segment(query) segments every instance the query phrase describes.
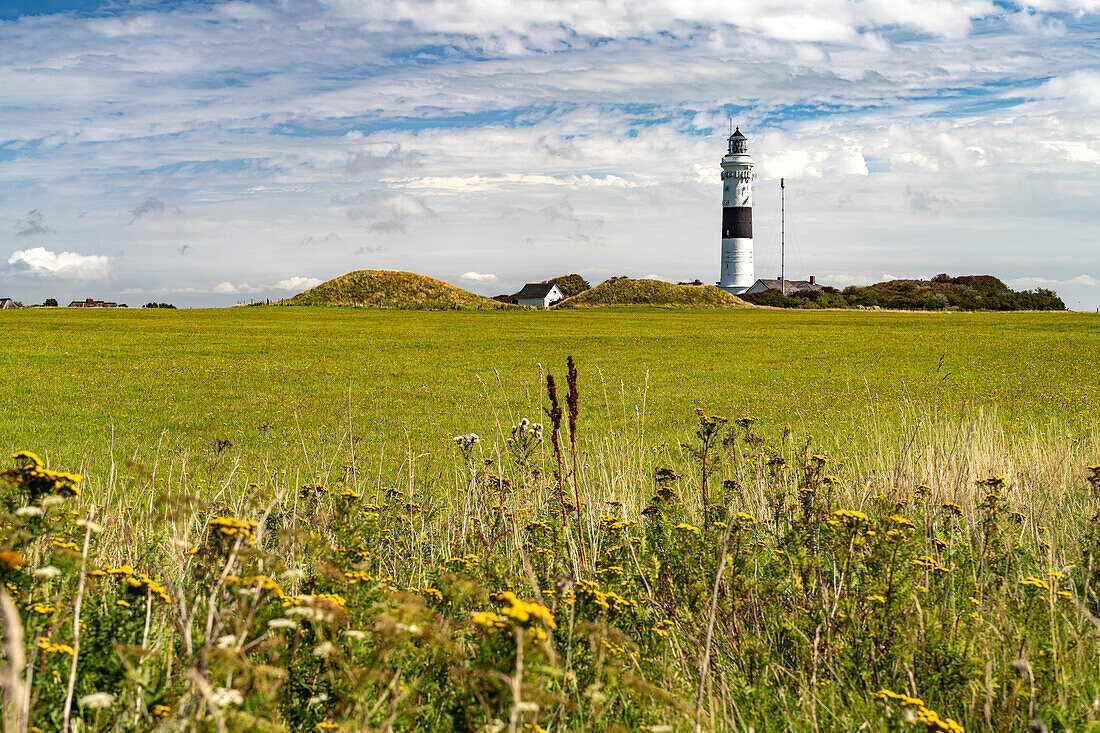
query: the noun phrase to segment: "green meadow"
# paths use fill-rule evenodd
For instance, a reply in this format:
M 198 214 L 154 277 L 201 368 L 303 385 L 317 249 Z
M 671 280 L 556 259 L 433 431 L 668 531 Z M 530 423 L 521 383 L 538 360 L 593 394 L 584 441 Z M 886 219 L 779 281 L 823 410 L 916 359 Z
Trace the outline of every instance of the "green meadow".
M 1096 431 L 1100 319 L 1088 314 L 627 310 L 451 312 L 261 307 L 203 311 L 21 311 L 0 313 L 5 335 L 0 365 L 5 410 L 0 426 L 0 694 L 6 731 L 462 731 L 472 733 L 821 731 L 1100 731 L 1100 431 Z
M 6 339 L 0 354 L 0 386 L 8 399 L 0 430 L 0 450 L 39 449 L 61 464 L 100 464 L 113 443 L 115 456 L 149 461 L 158 447 L 195 452 L 227 439 L 244 456 L 260 456 L 290 446 L 336 440 L 349 427 L 369 453 L 411 444 L 431 452 L 455 433 L 483 432 L 541 414 L 543 372 L 561 375 L 567 355 L 575 356 L 582 382 L 581 430 L 626 422 L 660 441 L 690 427 L 695 405 L 731 418 L 750 414 L 770 424 L 788 424 L 843 437 L 873 408 L 887 418 L 905 404 L 952 411 L 993 410 L 1010 431 L 1055 423 L 1072 433 L 1088 429 L 1100 395 L 1094 367 L 1100 363 L 1100 318 L 1076 313 L 888 313 L 772 311 L 589 310 L 565 312 L 446 312 L 267 307 L 185 311 L 116 311 L 24 310 L 0 314 Z

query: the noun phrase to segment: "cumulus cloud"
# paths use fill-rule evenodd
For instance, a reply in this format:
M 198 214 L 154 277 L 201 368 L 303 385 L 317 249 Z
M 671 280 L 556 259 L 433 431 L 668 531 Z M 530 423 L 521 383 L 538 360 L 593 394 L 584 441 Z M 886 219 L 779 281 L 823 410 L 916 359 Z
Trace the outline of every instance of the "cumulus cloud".
M 1063 154 L 1068 160 L 1076 162 L 1082 162 L 1100 165 L 1100 152 L 1094 149 L 1086 143 L 1082 141 L 1046 141 L 1042 143 L 1047 147 Z
M 909 205 L 910 210 L 916 213 L 936 213 L 951 205 L 949 200 L 941 196 L 934 195 L 925 191 L 913 189 L 910 185 L 906 185 L 904 193 L 905 198 Z
M 305 238 L 301 244 L 306 247 L 315 245 L 342 241 L 342 237 L 335 232 L 330 232 L 324 235 L 311 235 Z
M 7 261 L 10 270 L 16 273 L 43 276 L 51 276 L 70 279 L 91 280 L 102 279 L 109 274 L 109 257 L 100 255 L 83 255 L 73 252 L 54 252 L 41 247 L 14 251 Z
M 404 150 L 401 145 L 394 143 L 384 150 L 362 149 L 355 152 L 348 166 L 348 173 L 356 174 L 374 173 L 397 166 L 406 168 L 417 165 L 417 159 L 414 153 Z
M 306 290 L 317 286 L 321 284 L 323 280 L 313 277 L 294 276 L 277 282 L 274 287 L 277 289 L 288 291 L 297 291 Z
M 1062 286 L 1077 286 L 1096 287 L 1100 286 L 1100 279 L 1086 274 L 1082 274 L 1073 277 L 1061 280 L 1034 276 L 1017 278 L 1006 280 L 1006 284 L 1014 288 L 1028 288 Z
M 1100 109 L 1100 71 L 1093 69 L 1082 69 L 1050 79 L 1037 90 L 1037 95 L 1057 99 L 1062 99 L 1076 106 L 1093 110 Z
M 157 197 L 153 196 L 147 198 L 139 205 L 129 212 L 131 217 L 130 224 L 132 224 L 143 217 L 150 216 L 156 217 L 168 214 L 174 214 L 178 215 L 184 213 L 177 207 L 170 207 Z
M 380 233 L 404 233 L 412 221 L 421 218 L 434 216 L 435 212 L 418 197 L 400 191 L 370 190 L 347 196 L 334 196 L 333 203 L 343 208 L 345 215 L 352 220 L 365 220 L 368 230 Z
M 226 281 L 214 286 L 210 291 L 216 294 L 243 294 L 260 292 L 262 288 L 245 283 L 236 284 Z
M 46 224 L 44 215 L 42 211 L 37 209 L 33 209 L 28 212 L 26 216 L 18 222 L 16 232 L 17 236 L 27 236 L 40 235 L 53 233 L 56 231 Z
M 461 279 L 468 282 L 480 284 L 495 283 L 498 281 L 498 277 L 494 274 L 488 273 L 481 273 L 470 271 L 460 275 Z

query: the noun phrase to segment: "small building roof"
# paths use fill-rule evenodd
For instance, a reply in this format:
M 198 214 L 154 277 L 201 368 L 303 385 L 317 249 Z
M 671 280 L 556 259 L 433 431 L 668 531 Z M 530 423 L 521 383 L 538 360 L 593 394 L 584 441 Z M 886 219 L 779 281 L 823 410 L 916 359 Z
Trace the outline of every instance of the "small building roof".
M 808 281 L 786 280 L 786 287 L 783 286 L 784 281 L 779 279 L 758 279 L 758 282 L 765 286 L 766 289 L 782 291 L 784 290 L 789 293 L 794 292 L 804 292 L 821 290 L 824 286 L 816 283 L 812 283 Z
M 528 283 L 514 296 L 518 299 L 544 299 L 556 287 L 556 283 Z

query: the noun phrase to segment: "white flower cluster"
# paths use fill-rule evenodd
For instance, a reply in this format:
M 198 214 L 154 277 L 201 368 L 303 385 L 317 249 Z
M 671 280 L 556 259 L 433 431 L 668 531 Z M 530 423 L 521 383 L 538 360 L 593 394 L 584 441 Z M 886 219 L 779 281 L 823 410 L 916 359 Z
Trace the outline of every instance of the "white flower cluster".
M 223 708 L 231 705 L 236 706 L 243 704 L 243 694 L 238 690 L 230 688 L 217 688 L 212 692 L 211 700 L 216 707 Z
M 297 622 L 291 619 L 283 617 L 268 620 L 267 624 L 270 629 L 293 629 L 298 627 Z
M 82 696 L 78 699 L 78 703 L 81 707 L 91 709 L 101 709 L 110 707 L 113 703 L 115 699 L 115 695 L 108 692 L 98 692 Z
M 452 442 L 456 444 L 464 452 L 469 450 L 474 445 L 480 443 L 480 437 L 475 433 L 471 433 L 467 435 L 457 435 L 452 438 Z
M 537 442 L 542 440 L 543 425 L 540 423 L 532 423 L 526 418 L 522 418 L 518 425 L 512 426 L 512 437 L 508 442 L 519 442 L 530 441 Z

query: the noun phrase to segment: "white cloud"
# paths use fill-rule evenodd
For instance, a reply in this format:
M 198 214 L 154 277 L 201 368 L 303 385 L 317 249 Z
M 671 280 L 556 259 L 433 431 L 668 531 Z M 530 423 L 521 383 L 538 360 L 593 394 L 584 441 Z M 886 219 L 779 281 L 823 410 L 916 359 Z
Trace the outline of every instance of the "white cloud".
M 9 269 L 17 273 L 24 273 L 43 276 L 53 276 L 71 279 L 91 280 L 102 279 L 109 274 L 109 257 L 100 255 L 83 255 L 73 252 L 64 252 L 56 253 L 41 247 L 14 251 L 7 261 Z
M 232 294 L 253 293 L 258 291 L 259 289 L 246 283 L 235 284 L 225 281 L 214 286 L 210 291 L 217 294 Z
M 1066 281 L 1067 284 L 1091 286 L 1093 287 L 1100 286 L 1100 279 L 1086 274 L 1081 274 Z
M 321 284 L 323 280 L 313 277 L 294 276 L 277 282 L 274 287 L 277 289 L 288 291 L 300 291 L 309 289 L 317 286 Z
M 1100 109 L 1100 71 L 1092 69 L 1082 69 L 1071 73 L 1057 76 L 1049 80 L 1037 90 L 1037 94 L 1044 97 L 1064 100 L 1072 105 L 1094 110 Z
M 1029 288 L 1072 285 L 1080 286 L 1095 287 L 1100 286 L 1100 279 L 1086 274 L 1082 274 L 1077 276 L 1062 280 L 1031 276 L 1011 279 L 1004 282 L 1014 288 Z
M 791 178 L 802 176 L 820 178 L 821 172 L 809 165 L 809 156 L 806 151 L 792 150 L 787 150 L 761 160 L 760 164 L 761 174 L 768 178 Z
M 460 276 L 463 280 L 474 283 L 495 283 L 498 281 L 498 277 L 494 274 L 488 273 L 481 273 L 470 271 Z
M 619 38 L 668 32 L 686 34 L 699 25 L 733 25 L 781 40 L 844 42 L 858 38 L 863 27 L 896 25 L 938 35 L 960 37 L 969 30 L 972 20 L 995 12 L 994 3 L 982 0 L 895 0 L 891 2 L 845 2 L 841 0 L 761 0 L 754 3 L 670 0 L 653 0 L 638 5 L 613 0 L 579 0 L 567 3 L 556 0 L 515 0 L 503 4 L 494 0 L 410 0 L 398 3 L 364 3 L 359 0 L 326 0 L 328 4 L 348 16 L 366 24 L 407 23 L 427 32 L 496 37 L 500 39 L 500 50 L 517 54 L 526 47 L 564 45 L 573 33 L 589 37 Z
M 1090 147 L 1087 143 L 1080 141 L 1044 141 L 1042 144 L 1049 148 L 1063 153 L 1067 159 L 1076 162 L 1082 162 L 1096 164 L 1100 165 L 1100 152 Z

